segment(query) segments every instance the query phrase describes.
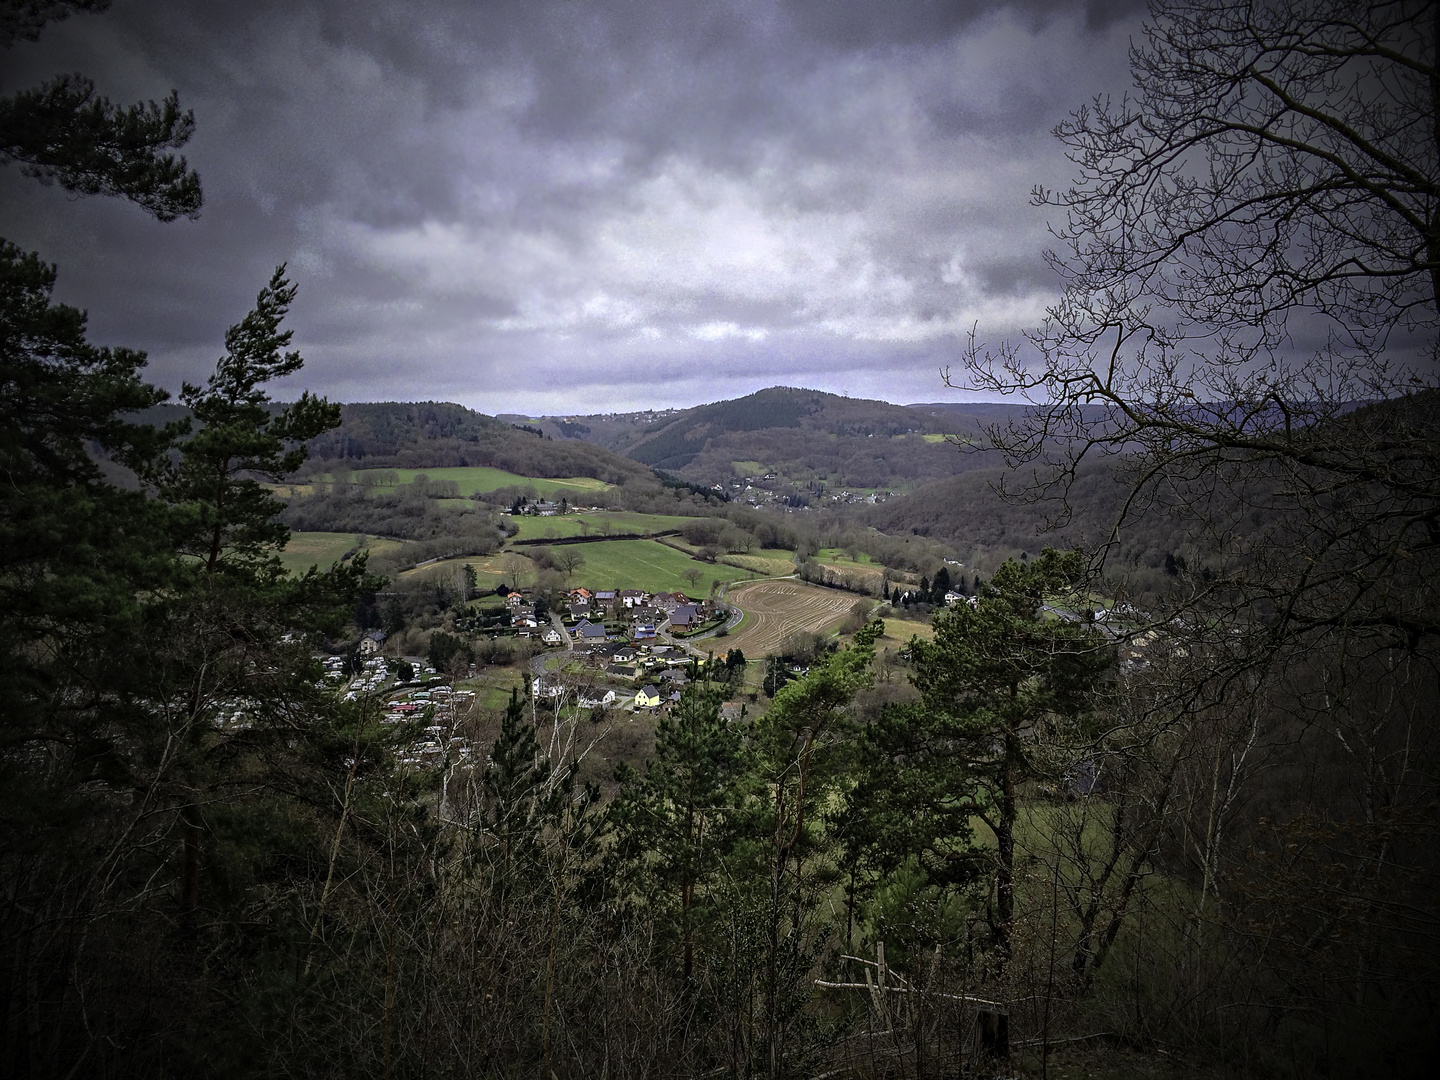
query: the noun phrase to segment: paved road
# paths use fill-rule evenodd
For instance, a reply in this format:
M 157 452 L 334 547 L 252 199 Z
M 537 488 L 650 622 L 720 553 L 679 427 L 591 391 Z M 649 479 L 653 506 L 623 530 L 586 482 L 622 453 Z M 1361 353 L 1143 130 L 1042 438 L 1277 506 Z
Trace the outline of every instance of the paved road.
M 738 607 L 730 606 L 727 620 L 723 627 L 719 627 L 688 639 L 691 642 L 712 639 L 723 630 L 727 632 L 734 629 L 743 620 L 744 614 Z
M 670 646 L 678 648 L 691 655 L 701 658 L 705 658 L 705 653 L 692 645 L 687 641 L 673 637 L 664 626 L 668 626 L 668 622 L 657 627 L 657 638 L 661 641 Z
M 552 668 L 558 668 L 573 656 L 572 649 L 573 641 L 559 614 L 552 612 L 550 617 L 552 624 L 561 634 L 563 641 L 562 648 L 549 648 L 531 658 L 528 665 L 529 672 L 535 676 L 542 676 Z
M 547 648 L 545 652 L 538 653 L 530 659 L 528 666 L 530 673 L 537 676 L 545 674 L 552 661 L 557 668 L 570 655 L 568 650 L 552 649 Z
M 558 630 L 561 635 L 564 648 L 568 651 L 571 647 L 573 643 L 571 637 L 558 612 L 552 612 L 550 616 L 553 627 Z

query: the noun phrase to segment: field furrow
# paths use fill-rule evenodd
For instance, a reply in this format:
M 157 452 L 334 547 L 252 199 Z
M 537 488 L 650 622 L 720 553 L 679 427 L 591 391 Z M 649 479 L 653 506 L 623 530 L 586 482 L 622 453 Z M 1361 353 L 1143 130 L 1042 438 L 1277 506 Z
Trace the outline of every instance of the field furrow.
M 725 641 L 726 648 L 740 648 L 748 657 L 755 658 L 778 651 L 792 635 L 798 632 L 824 633 L 832 629 L 845 618 L 856 601 L 856 597 L 791 580 L 754 582 L 732 587 L 727 598 L 729 603 L 742 609 L 748 615 L 745 624 Z

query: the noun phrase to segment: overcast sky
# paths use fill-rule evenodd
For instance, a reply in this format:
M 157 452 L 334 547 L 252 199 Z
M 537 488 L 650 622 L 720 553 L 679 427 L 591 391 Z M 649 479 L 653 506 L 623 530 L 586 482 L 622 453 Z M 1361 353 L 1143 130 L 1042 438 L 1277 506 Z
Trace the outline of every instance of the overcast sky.
M 0 234 L 60 264 L 59 298 L 89 309 L 93 340 L 148 350 L 151 380 L 172 390 L 212 369 L 226 327 L 243 316 L 276 263 L 287 262 L 300 291 L 289 321 L 307 365 L 282 397 L 309 388 L 339 400 L 452 400 L 489 412 L 572 413 L 697 404 L 784 383 L 900 402 L 960 399 L 939 380 L 972 324 L 991 340 L 1038 321 L 1058 286 L 1043 262 L 1046 214 L 1028 205 L 1032 186 L 1064 184 L 1070 169 L 1049 129 L 1095 94 L 1126 90 L 1126 50 L 1138 27 L 1138 5 L 954 0 L 561 0 L 394 2 L 375 0 L 116 0 L 109 14 L 75 16 L 4 53 L 0 89 L 12 90 L 61 72 L 82 71 L 119 103 L 178 92 L 199 127 L 185 153 L 201 175 L 206 204 L 199 220 L 159 224 L 128 203 L 71 197 L 0 167 Z

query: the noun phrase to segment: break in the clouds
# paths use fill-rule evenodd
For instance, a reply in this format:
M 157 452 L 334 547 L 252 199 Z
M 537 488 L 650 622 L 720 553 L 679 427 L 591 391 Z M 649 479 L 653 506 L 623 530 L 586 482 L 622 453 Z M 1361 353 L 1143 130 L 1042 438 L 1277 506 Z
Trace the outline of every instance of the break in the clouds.
M 186 154 L 201 175 L 207 202 L 199 220 L 160 225 L 125 203 L 75 199 L 2 170 L 0 233 L 59 263 L 61 297 L 89 309 L 94 339 L 148 350 L 153 380 L 171 388 L 204 375 L 273 266 L 286 261 L 301 291 L 290 321 L 308 365 L 296 383 L 343 400 L 448 398 L 492 412 L 580 412 L 697 403 L 782 383 L 903 401 L 945 397 L 939 377 L 971 327 L 998 337 L 1039 321 L 1058 288 L 1043 262 L 1045 213 L 1028 205 L 1032 187 L 1065 182 L 1069 170 L 1049 129 L 1096 93 L 1123 91 L 1136 5 L 992 4 L 954 0 L 675 3 L 671 0 L 537 0 L 398 4 L 369 0 L 220 4 L 199 0 L 117 0 L 105 16 L 75 16 L 5 54 L 4 90 L 83 70 L 115 101 L 160 97 L 175 87 L 199 126 Z

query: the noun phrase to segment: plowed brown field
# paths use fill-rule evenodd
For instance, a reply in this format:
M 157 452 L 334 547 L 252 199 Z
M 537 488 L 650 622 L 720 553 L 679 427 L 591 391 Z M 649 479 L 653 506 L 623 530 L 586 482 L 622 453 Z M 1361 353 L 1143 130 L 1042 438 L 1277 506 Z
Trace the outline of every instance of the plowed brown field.
M 748 657 L 757 658 L 776 651 L 793 634 L 799 631 L 821 633 L 831 629 L 844 619 L 858 598 L 853 596 L 791 580 L 753 582 L 731 588 L 726 599 L 729 603 L 742 609 L 747 615 L 745 626 L 724 640 L 724 648 L 740 648 Z

